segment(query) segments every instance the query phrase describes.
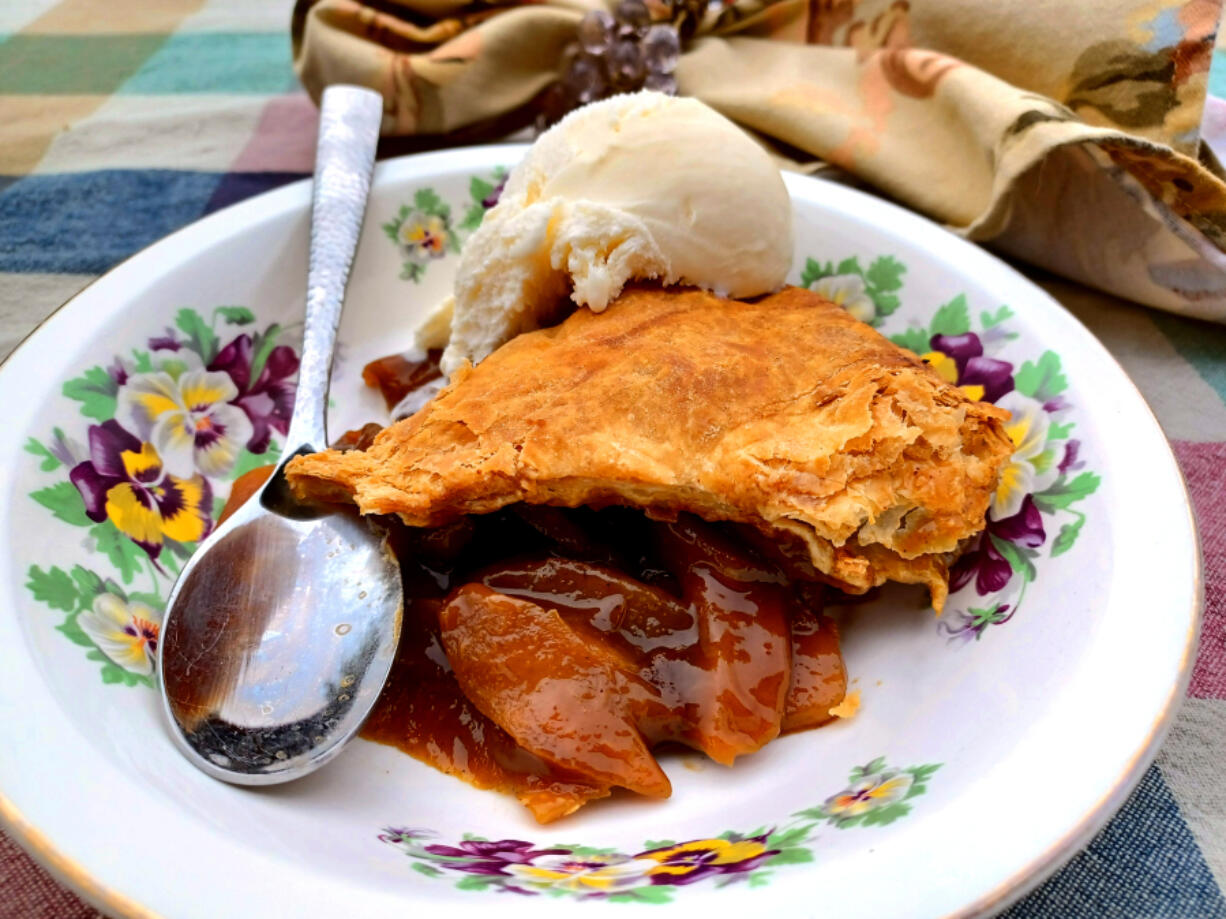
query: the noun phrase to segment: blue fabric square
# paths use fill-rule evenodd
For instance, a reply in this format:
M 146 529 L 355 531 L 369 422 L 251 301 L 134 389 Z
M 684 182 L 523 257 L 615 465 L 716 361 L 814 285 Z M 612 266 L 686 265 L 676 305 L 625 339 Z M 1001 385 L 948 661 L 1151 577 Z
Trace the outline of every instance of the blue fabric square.
M 221 174 L 167 170 L 109 170 L 103 171 L 25 176 L 0 191 L 0 271 L 29 272 L 102 273 L 126 257 L 202 215 L 221 179 Z
M 206 206 L 206 213 L 210 213 L 250 197 L 307 177 L 308 173 L 278 172 L 234 172 L 223 175 Z
M 1149 919 L 1223 919 L 1226 915 L 1226 902 L 1158 766 L 1153 764 L 1123 808 L 1093 841 L 1049 881 L 1001 915 L 1003 919 Z

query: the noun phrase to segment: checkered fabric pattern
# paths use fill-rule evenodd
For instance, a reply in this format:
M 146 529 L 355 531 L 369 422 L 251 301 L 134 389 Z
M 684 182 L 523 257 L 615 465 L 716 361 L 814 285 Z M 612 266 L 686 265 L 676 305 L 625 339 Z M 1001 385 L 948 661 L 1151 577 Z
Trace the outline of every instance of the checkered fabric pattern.
M 287 0 L 24 0 L 0 5 L 0 353 L 6 353 L 55 307 L 125 257 L 173 230 L 225 205 L 311 173 L 317 113 L 290 70 Z M 1206 562 L 1206 610 L 1202 642 L 1187 701 L 1160 755 L 1124 808 L 1087 848 L 1049 882 L 1007 912 L 1008 917 L 1226 917 L 1226 783 L 1222 779 L 1226 753 L 1226 371 L 1226 327 L 1158 314 L 1044 275 L 1034 277 L 1100 337 L 1138 384 L 1172 441 L 1195 503 Z M 72 919 L 99 915 L 42 873 L 14 843 L 0 835 L 0 917 Z M 1226 132 L 1226 65 L 1213 72 L 1205 129 L 1212 143 Z

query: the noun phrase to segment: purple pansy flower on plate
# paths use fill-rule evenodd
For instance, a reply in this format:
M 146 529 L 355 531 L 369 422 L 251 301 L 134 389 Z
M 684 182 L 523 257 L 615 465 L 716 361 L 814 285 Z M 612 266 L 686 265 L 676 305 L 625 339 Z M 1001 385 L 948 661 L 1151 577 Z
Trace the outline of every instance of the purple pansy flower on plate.
M 187 478 L 178 477 L 166 471 L 155 445 L 140 440 L 112 419 L 89 428 L 89 459 L 76 465 L 70 472 L 69 480 L 80 492 L 88 518 L 97 523 L 109 519 L 119 531 L 134 541 L 153 559 L 157 558 L 165 541 L 169 539 L 181 543 L 195 543 L 207 535 L 211 526 L 209 511 L 212 493 L 208 481 L 198 474 Z
M 769 832 L 761 835 L 740 839 L 713 838 L 696 840 L 645 851 L 635 858 L 652 860 L 656 865 L 649 871 L 653 884 L 685 885 L 718 875 L 739 874 L 751 871 L 763 865 L 781 850 L 768 846 Z
M 299 366 L 299 360 L 293 349 L 287 346 L 278 346 L 272 349 L 258 375 L 252 380 L 254 345 L 251 336 L 243 333 L 223 348 L 209 365 L 209 370 L 226 372 L 237 387 L 237 396 L 230 401 L 247 415 L 252 429 L 246 445 L 251 452 L 259 454 L 267 450 L 273 430 L 282 435 L 287 433 L 294 400 L 296 383 L 292 379 Z
M 480 840 L 464 840 L 454 846 L 435 844 L 425 846 L 423 850 L 431 855 L 453 860 L 450 867 L 473 874 L 508 875 L 510 866 L 530 863 L 543 856 L 570 855 L 569 850 L 564 848 L 536 849 L 532 843 L 520 840 L 507 839 L 494 841 Z
M 931 365 L 943 379 L 960 387 L 970 398 L 991 402 L 995 402 L 1014 388 L 1013 367 L 1010 363 L 984 355 L 983 345 L 979 336 L 971 331 L 960 335 L 933 335 L 930 341 L 930 351 L 923 355 L 923 359 Z
M 1032 548 L 1040 547 L 1047 538 L 1042 517 L 1031 496 L 1027 495 L 1022 502 L 1019 511 L 1012 516 L 999 521 L 988 518 L 985 530 L 975 537 L 969 548 L 955 563 L 950 576 L 950 591 L 957 591 L 974 579 L 977 592 L 982 596 L 1002 590 L 1013 576 L 1013 567 L 1000 548 L 1001 542 Z
M 967 642 L 981 638 L 989 626 L 1004 624 L 1012 618 L 1014 609 L 1010 604 L 999 603 L 983 608 L 972 608 L 947 615 L 938 625 L 939 629 L 950 637 L 950 641 Z

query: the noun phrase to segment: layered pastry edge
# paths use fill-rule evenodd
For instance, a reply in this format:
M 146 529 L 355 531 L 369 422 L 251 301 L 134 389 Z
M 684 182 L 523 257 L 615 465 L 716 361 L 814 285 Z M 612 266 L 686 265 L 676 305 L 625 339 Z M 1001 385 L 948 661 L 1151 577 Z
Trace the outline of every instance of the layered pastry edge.
M 464 515 L 488 513 L 516 502 L 574 507 L 626 504 L 662 520 L 687 511 L 707 520 L 746 523 L 787 550 L 802 546 L 813 577 L 855 594 L 890 580 L 927 585 L 938 611 L 947 595 L 948 569 L 965 543 L 982 529 L 993 491 L 1013 446 L 1003 426 L 1007 412 L 969 398 L 921 361 L 811 291 L 795 288 L 749 302 L 727 300 L 699 291 L 636 285 L 599 315 L 581 310 L 557 326 L 518 336 L 475 367 L 465 366 L 423 410 L 386 428 L 366 452 L 331 450 L 294 459 L 286 470 L 292 486 L 304 498 L 355 503 L 366 514 L 395 514 L 409 526 L 436 526 Z

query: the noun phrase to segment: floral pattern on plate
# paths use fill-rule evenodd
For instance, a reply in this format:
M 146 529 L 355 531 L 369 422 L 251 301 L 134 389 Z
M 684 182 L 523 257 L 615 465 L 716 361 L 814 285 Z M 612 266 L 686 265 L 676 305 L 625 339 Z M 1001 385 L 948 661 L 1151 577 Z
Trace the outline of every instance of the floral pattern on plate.
M 103 682 L 151 686 L 164 600 L 184 561 L 212 529 L 232 479 L 255 467 L 276 461 L 281 451 L 273 436 L 285 434 L 292 408 L 299 358 L 294 348 L 280 342 L 285 330 L 275 324 L 254 332 L 255 315 L 243 306 L 221 306 L 207 320 L 192 308 L 178 311 L 174 325 L 105 366 L 93 366 L 63 385 L 63 395 L 78 403 L 84 429 L 70 434 L 56 426 L 45 441 L 31 437 L 24 446 L 57 481 L 31 492 L 30 497 L 64 523 L 80 528 L 94 560 L 92 568 L 31 565 L 26 585 L 36 599 L 64 617 L 56 628 L 100 665 Z M 217 328 L 243 329 L 223 343 Z
M 831 261 L 821 262 L 809 257 L 801 274 L 800 286 L 809 288 L 844 308 L 854 317 L 875 327 L 880 326 L 886 318 L 897 310 L 901 303 L 898 293 L 902 289 L 905 266 L 892 255 L 880 255 L 872 260 L 866 268 L 862 268 L 858 256 L 852 256 L 837 263 Z
M 846 308 L 855 317 L 880 328 L 895 343 L 920 355 L 944 380 L 961 388 L 970 398 L 991 402 L 1012 413 L 1006 428 L 1015 449 L 992 499 L 984 532 L 975 537 L 951 570 L 949 610 L 936 625 L 940 631 L 958 644 L 981 639 L 990 627 L 1010 621 L 1019 609 L 1029 584 L 1038 577 L 1037 559 L 1063 555 L 1074 546 L 1088 517 L 1078 504 L 1095 492 L 1102 481 L 1097 473 L 1086 469 L 1066 392 L 1069 386 L 1058 354 L 1050 349 L 1019 365 L 1000 356 L 1006 344 L 1018 336 L 1007 327 L 1014 314 L 1007 305 L 973 318 L 966 297 L 960 294 L 938 308 L 927 323 L 913 322 L 897 332 L 887 320 L 898 308 L 906 266 L 891 255 L 878 255 L 863 269 L 856 255 L 836 263 L 808 258 L 800 282 Z
M 889 766 L 883 756 L 849 771 L 848 786 L 814 807 L 797 812 L 789 824 L 685 841 L 653 840 L 634 853 L 570 843 L 543 845 L 516 839 L 490 840 L 469 835 L 455 844 L 432 842 L 438 834 L 422 828 L 387 828 L 377 838 L 408 855 L 416 872 L 432 878 L 452 878 L 458 890 L 494 890 L 523 894 L 618 902 L 670 903 L 677 888 L 703 882 L 720 887 L 739 882 L 755 888 L 768 882 L 774 868 L 815 861 L 812 846 L 823 826 L 838 828 L 884 826 L 908 815 L 912 809 L 911 800 L 923 794 L 941 764 L 927 764 L 900 769 Z
M 403 258 L 400 279 L 420 283 L 431 261 L 442 258 L 449 253 L 459 253 L 462 243 L 462 235 L 476 229 L 480 224 L 485 212 L 497 203 L 507 176 L 506 169 L 496 169 L 487 178 L 472 176 L 469 185 L 469 199 L 464 206 L 464 215 L 458 224 L 453 223 L 452 209 L 432 187 L 424 187 L 416 190 L 411 204 L 402 204 L 394 217 L 382 225 L 383 231 L 399 249 Z

